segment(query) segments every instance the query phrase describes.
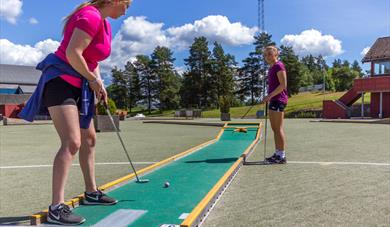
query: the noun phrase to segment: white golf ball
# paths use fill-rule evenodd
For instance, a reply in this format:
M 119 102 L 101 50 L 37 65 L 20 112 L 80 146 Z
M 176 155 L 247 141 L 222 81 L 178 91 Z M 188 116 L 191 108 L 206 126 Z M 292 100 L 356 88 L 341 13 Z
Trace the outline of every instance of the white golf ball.
M 167 188 L 171 185 L 170 184 L 169 182 L 165 182 L 164 185 L 165 188 Z

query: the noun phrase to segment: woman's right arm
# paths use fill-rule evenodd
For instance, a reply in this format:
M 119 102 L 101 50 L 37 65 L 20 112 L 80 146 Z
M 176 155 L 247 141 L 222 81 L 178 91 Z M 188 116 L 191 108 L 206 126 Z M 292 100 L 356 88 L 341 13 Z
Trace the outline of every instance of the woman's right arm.
M 102 83 L 99 77 L 98 79 L 95 74 L 89 70 L 87 63 L 82 54 L 87 47 L 91 43 L 92 39 L 89 34 L 79 29 L 75 28 L 67 48 L 66 51 L 66 56 L 68 60 L 70 65 L 78 72 L 90 82 L 90 86 L 98 95 L 103 87 Z

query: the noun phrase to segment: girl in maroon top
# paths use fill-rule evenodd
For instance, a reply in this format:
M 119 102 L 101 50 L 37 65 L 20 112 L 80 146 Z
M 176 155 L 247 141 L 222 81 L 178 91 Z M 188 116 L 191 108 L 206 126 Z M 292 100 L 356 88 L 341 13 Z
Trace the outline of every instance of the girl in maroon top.
M 284 110 L 286 106 L 288 101 L 287 88 L 287 77 L 286 70 L 283 63 L 277 59 L 279 54 L 278 49 L 274 46 L 267 46 L 264 51 L 264 57 L 267 63 L 270 67 L 268 74 L 268 95 L 263 99 L 262 103 L 269 103 L 269 116 L 272 129 L 274 133 L 275 147 L 275 153 L 270 157 L 265 159 L 265 162 L 269 164 L 286 164 L 285 145 L 286 141 L 285 134 L 283 127 L 284 123 Z

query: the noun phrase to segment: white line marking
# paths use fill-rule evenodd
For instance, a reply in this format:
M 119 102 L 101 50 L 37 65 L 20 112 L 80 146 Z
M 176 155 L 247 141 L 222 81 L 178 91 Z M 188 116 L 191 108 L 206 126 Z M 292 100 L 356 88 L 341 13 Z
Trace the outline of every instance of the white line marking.
M 188 217 L 189 213 L 182 213 L 179 218 L 180 219 L 184 220 L 185 219 Z
M 381 163 L 361 162 L 328 162 L 308 161 L 288 161 L 288 164 L 317 164 L 326 166 L 327 165 L 359 165 L 378 166 L 390 166 L 390 163 Z M 0 169 L 12 169 L 31 168 L 46 168 L 53 167 L 53 165 L 29 165 L 25 166 L 0 166 Z M 95 163 L 95 165 L 126 165 L 130 163 L 128 162 L 112 162 L 108 163 Z M 133 164 L 144 165 L 148 165 L 158 163 L 156 162 L 133 162 Z M 72 164 L 72 166 L 79 166 L 79 164 Z
M 53 167 L 53 165 L 28 165 L 24 166 L 0 166 L 0 169 L 12 169 L 29 168 L 44 168 Z M 112 162 L 108 163 L 95 163 L 95 165 L 127 165 L 130 163 L 128 162 Z M 145 165 L 150 164 L 154 164 L 158 162 L 133 162 L 133 164 Z M 79 166 L 79 164 L 72 164 L 72 166 Z
M 115 226 L 122 227 L 130 225 L 132 223 L 139 218 L 145 213 L 148 211 L 144 210 L 137 210 L 119 209 L 113 213 L 103 219 L 94 225 L 94 227 L 100 227 Z
M 287 161 L 287 164 L 311 164 L 328 165 L 361 165 L 378 166 L 390 166 L 390 163 L 380 163 L 362 162 L 325 162 L 307 161 Z

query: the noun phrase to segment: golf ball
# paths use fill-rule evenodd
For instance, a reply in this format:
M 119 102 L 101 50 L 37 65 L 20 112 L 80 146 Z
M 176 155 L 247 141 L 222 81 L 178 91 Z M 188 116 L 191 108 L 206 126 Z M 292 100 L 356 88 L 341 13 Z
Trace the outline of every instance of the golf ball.
M 171 185 L 170 184 L 169 182 L 165 182 L 164 185 L 165 188 L 167 188 Z

